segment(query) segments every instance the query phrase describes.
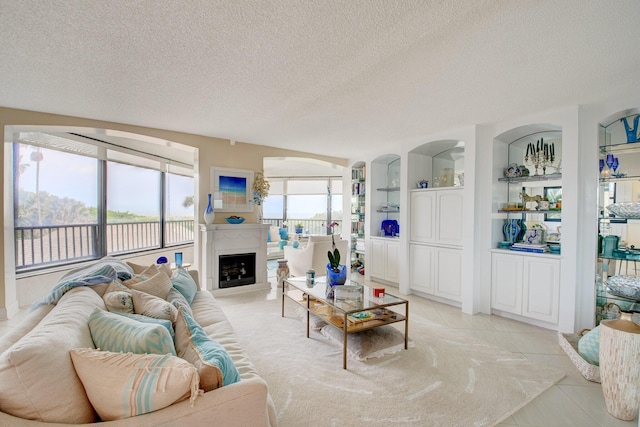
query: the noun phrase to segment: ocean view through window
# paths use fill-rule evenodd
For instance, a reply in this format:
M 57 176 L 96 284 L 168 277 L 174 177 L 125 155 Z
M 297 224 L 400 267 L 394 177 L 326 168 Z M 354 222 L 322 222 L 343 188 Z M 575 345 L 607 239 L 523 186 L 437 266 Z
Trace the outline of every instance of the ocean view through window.
M 13 170 L 16 271 L 30 271 L 99 258 L 107 255 L 129 253 L 193 242 L 194 224 L 194 180 L 190 168 L 181 168 L 186 174 L 172 173 L 165 162 L 147 155 L 138 155 L 110 149 L 57 135 L 32 132 L 17 134 L 13 146 Z

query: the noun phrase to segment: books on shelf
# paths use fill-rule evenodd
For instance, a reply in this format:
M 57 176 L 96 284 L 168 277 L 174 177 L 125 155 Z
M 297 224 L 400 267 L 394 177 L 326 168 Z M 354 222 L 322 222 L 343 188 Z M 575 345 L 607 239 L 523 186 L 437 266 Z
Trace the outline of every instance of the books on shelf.
M 533 253 L 545 253 L 550 251 L 547 245 L 530 244 L 520 243 L 514 243 L 510 248 L 510 250 L 517 251 Z

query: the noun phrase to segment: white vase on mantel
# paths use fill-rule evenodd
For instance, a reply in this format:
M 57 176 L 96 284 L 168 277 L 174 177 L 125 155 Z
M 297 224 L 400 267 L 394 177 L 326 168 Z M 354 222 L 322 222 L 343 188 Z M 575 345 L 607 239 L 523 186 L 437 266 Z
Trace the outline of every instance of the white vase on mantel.
M 208 194 L 208 203 L 204 213 L 204 220 L 205 224 L 209 225 L 213 223 L 215 218 L 215 214 L 213 208 L 211 200 L 211 194 Z

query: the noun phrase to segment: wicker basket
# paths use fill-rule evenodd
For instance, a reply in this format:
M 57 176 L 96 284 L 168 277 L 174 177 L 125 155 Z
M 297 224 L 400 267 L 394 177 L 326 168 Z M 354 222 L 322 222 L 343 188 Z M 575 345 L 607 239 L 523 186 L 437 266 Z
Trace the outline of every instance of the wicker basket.
M 586 330 L 581 332 L 578 334 L 566 334 L 558 333 L 559 341 L 560 345 L 576 367 L 584 377 L 586 379 L 590 381 L 600 383 L 600 370 L 598 366 L 589 363 L 581 357 L 578 351 L 578 340 Z

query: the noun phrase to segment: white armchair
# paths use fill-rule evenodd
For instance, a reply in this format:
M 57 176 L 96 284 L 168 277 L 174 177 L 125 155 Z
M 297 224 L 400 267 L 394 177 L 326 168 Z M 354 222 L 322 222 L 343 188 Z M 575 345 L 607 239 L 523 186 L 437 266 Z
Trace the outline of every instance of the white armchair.
M 307 245 L 303 247 L 295 248 L 288 246 L 284 246 L 284 258 L 287 259 L 291 276 L 304 276 L 309 268 L 313 268 L 316 272 L 316 276 L 322 276 L 326 275 L 326 266 L 328 262 L 327 252 L 332 249 L 332 243 L 331 236 L 310 236 Z M 334 235 L 336 247 L 339 251 L 341 256 L 341 263 L 346 265 L 350 269 L 350 260 L 347 240 L 340 239 Z

